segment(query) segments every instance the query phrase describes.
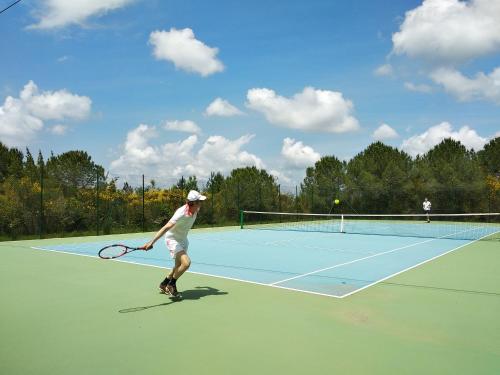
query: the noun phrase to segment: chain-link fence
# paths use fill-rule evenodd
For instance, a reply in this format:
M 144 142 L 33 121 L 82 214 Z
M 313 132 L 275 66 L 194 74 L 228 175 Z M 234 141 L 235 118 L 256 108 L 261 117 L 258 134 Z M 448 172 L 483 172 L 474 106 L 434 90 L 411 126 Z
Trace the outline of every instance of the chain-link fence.
M 26 178 L 5 180 L 0 197 L 1 214 L 0 223 L 0 238 L 4 240 L 23 238 L 61 237 L 79 235 L 95 235 L 158 230 L 184 202 L 189 190 L 196 189 L 208 196 L 198 216 L 196 226 L 215 226 L 238 225 L 240 210 L 317 213 L 387 213 L 391 214 L 406 213 L 421 213 L 424 196 L 431 200 L 434 213 L 494 212 L 500 211 L 499 189 L 488 189 L 487 183 L 482 188 L 466 186 L 420 188 L 409 188 L 403 191 L 391 191 L 370 186 L 352 187 L 335 184 L 327 186 L 281 185 L 270 179 L 235 177 L 201 181 L 193 178 L 165 179 L 142 175 L 126 177 L 108 176 L 104 179 L 96 176 L 93 186 L 74 186 L 62 185 L 52 178 L 45 178 L 42 174 L 37 182 Z M 340 204 L 334 204 L 335 199 L 340 200 Z

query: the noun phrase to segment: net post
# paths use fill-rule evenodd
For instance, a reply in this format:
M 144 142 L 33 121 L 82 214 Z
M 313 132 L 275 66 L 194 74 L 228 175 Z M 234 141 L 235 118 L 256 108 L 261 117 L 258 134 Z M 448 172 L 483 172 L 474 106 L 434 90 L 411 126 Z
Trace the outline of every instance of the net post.
M 340 232 L 343 233 L 344 233 L 344 216 L 342 213 L 341 218 Z
M 240 210 L 240 229 L 243 229 L 243 224 L 244 226 L 243 221 L 243 210 Z

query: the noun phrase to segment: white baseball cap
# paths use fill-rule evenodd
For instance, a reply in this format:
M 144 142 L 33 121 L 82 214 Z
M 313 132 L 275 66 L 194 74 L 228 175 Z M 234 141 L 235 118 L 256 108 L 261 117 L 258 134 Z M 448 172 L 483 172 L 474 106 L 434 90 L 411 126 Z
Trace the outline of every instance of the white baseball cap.
M 207 197 L 201 194 L 198 191 L 192 190 L 188 193 L 187 200 L 190 201 L 202 201 L 207 199 Z

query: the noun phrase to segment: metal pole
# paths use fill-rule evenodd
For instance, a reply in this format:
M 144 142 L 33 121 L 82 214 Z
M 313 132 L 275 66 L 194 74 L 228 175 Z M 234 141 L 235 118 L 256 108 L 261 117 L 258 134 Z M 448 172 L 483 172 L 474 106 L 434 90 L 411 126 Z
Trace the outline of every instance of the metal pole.
M 298 191 L 297 186 L 296 184 L 295 191 L 295 205 L 296 213 L 298 213 Z
M 238 211 L 241 211 L 240 200 L 240 183 L 238 179 L 237 184 L 237 201 Z
M 312 185 L 311 188 L 311 204 L 310 213 L 313 213 L 314 211 L 314 185 Z
M 185 181 L 183 176 L 181 176 L 181 193 L 182 197 L 181 198 L 181 204 L 180 202 L 181 206 L 184 202 L 185 196 L 184 189 L 185 191 Z
M 145 184 L 144 173 L 142 176 L 142 231 L 145 232 Z
M 282 211 L 281 200 L 281 196 L 280 183 L 278 186 L 278 210 L 281 214 Z M 282 218 L 280 214 L 279 216 L 279 220 L 281 224 L 282 221 Z
M 96 235 L 99 236 L 99 175 L 97 171 L 96 174 Z
M 262 202 L 262 187 L 260 182 L 259 181 L 258 190 L 258 210 L 263 211 Z
M 282 212 L 281 199 L 281 194 L 280 185 L 278 185 L 278 204 L 279 212 Z
M 40 231 L 39 235 L 40 239 L 43 238 L 43 231 L 44 215 L 43 196 L 43 187 L 44 189 L 43 180 L 43 165 L 40 165 L 40 189 L 41 187 L 40 196 L 40 214 L 39 231 Z
M 215 222 L 214 204 L 214 185 L 212 180 L 211 189 L 211 209 L 212 213 L 211 218 L 212 226 L 214 226 Z

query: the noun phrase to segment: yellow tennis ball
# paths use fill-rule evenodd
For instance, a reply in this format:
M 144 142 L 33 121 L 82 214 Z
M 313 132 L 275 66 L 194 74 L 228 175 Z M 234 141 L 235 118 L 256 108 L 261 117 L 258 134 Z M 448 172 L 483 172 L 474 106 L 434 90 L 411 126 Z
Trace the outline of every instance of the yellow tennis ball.
M 340 200 L 339 199 L 335 199 L 334 203 L 338 205 L 340 202 Z

